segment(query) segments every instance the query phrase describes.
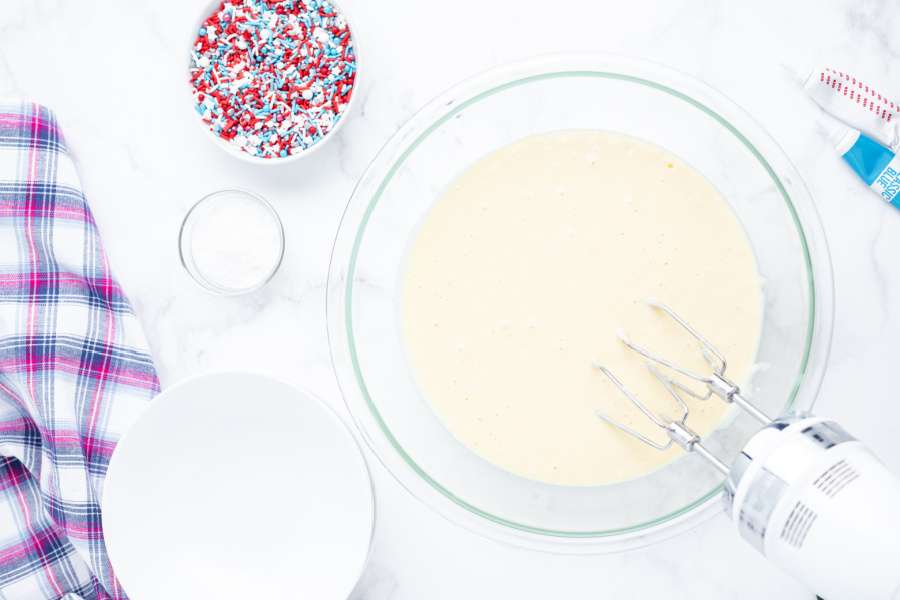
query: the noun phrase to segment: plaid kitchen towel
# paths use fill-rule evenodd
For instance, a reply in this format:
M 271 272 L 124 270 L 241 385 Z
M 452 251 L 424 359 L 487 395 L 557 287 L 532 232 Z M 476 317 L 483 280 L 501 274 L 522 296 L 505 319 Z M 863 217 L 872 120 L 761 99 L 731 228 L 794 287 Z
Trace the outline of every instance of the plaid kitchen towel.
M 104 477 L 115 442 L 159 390 L 158 379 L 140 327 L 121 288 L 112 277 L 93 217 L 82 194 L 76 170 L 53 113 L 37 104 L 0 101 L 0 599 L 118 599 L 126 597 L 113 576 L 105 551 L 99 505 Z

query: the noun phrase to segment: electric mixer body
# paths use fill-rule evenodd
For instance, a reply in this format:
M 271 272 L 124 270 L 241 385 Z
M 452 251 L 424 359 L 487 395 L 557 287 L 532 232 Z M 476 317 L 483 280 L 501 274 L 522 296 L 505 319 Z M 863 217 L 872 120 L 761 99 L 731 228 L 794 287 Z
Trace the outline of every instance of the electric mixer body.
M 702 456 L 725 476 L 724 507 L 740 535 L 773 563 L 799 580 L 825 600 L 900 600 L 900 481 L 862 444 L 832 420 L 802 415 L 771 419 L 741 395 L 740 389 L 725 376 L 727 363 L 717 349 L 666 305 L 651 301 L 652 306 L 664 312 L 697 339 L 713 373 L 707 376 L 686 370 L 621 336 L 626 345 L 649 361 L 647 365 L 682 410 L 679 418 L 667 419 L 653 413 L 604 367 L 595 365 L 645 415 L 668 434 L 668 443 L 658 442 L 598 411 L 597 417 L 661 451 L 674 444 Z M 704 400 L 714 396 L 736 405 L 762 423 L 762 429 L 752 436 L 730 467 L 713 455 L 686 423 L 689 412 L 682 393 Z M 650 364 L 651 362 L 706 386 L 708 392 L 700 394 Z
M 826 600 L 900 600 L 900 481 L 867 448 L 832 421 L 816 417 L 790 417 L 775 420 L 752 437 L 731 467 L 725 486 L 725 508 L 741 536 L 770 560 L 805 584 Z

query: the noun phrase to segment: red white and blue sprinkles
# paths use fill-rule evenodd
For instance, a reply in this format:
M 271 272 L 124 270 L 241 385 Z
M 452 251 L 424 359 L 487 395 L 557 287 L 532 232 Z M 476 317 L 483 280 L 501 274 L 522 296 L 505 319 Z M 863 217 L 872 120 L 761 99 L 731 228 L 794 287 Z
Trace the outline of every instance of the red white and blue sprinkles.
M 327 0 L 226 0 L 203 22 L 193 45 L 190 73 L 195 109 L 213 133 L 250 155 L 263 158 L 278 158 L 297 154 L 317 143 L 334 128 L 345 112 L 354 88 L 357 63 L 351 34 L 343 15 Z

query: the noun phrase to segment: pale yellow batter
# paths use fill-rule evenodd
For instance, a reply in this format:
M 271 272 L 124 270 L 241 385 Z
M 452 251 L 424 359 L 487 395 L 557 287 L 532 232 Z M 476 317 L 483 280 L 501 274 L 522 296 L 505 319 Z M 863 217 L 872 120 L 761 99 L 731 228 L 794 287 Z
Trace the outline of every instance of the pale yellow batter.
M 403 291 L 403 323 L 408 352 L 418 384 L 452 434 L 485 459 L 523 477 L 564 485 L 597 485 L 638 477 L 672 460 L 678 450 L 660 453 L 609 427 L 594 416 L 596 408 L 665 440 L 593 367 L 594 360 L 607 366 L 649 405 L 674 413 L 674 404 L 636 356 L 626 351 L 615 335 L 622 328 L 634 339 L 700 370 L 705 365 L 695 346 L 677 327 L 642 302 L 650 296 L 666 302 L 711 339 L 729 359 L 729 373 L 739 383 L 747 378 L 754 360 L 761 326 L 761 287 L 755 261 L 744 231 L 724 199 L 702 175 L 667 151 L 639 139 L 602 131 L 564 131 L 520 140 L 482 159 L 454 181 L 427 216 L 409 252 Z M 721 401 L 692 402 L 689 424 L 702 434 L 715 428 L 727 409 Z

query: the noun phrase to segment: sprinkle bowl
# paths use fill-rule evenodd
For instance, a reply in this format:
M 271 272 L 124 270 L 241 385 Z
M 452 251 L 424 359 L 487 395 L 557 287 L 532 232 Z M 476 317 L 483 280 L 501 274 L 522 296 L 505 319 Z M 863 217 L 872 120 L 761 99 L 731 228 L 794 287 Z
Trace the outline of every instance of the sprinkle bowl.
M 331 0 L 324 0 L 336 14 L 343 18 L 346 28 L 347 40 L 352 43 L 353 61 L 353 80 L 350 88 L 346 94 L 346 101 L 330 123 L 326 131 L 310 141 L 293 147 L 294 152 L 278 156 L 260 156 L 244 149 L 238 144 L 219 135 L 203 117 L 194 97 L 194 88 L 191 77 L 192 71 L 197 65 L 198 55 L 194 46 L 200 31 L 209 17 L 220 10 L 224 3 L 222 0 L 214 0 L 207 3 L 195 21 L 190 32 L 190 51 L 188 59 L 186 96 L 195 120 L 208 138 L 217 146 L 232 156 L 248 163 L 260 165 L 281 165 L 309 155 L 321 147 L 338 133 L 351 113 L 359 84 L 359 44 L 346 10 Z M 294 122 L 279 133 L 297 133 L 301 128 Z M 323 0 L 305 0 L 315 6 L 323 5 Z M 228 4 L 244 6 L 243 0 L 236 0 Z M 307 35 L 300 35 L 297 39 L 317 36 L 312 32 Z M 280 75 L 282 71 L 279 67 L 277 71 Z

